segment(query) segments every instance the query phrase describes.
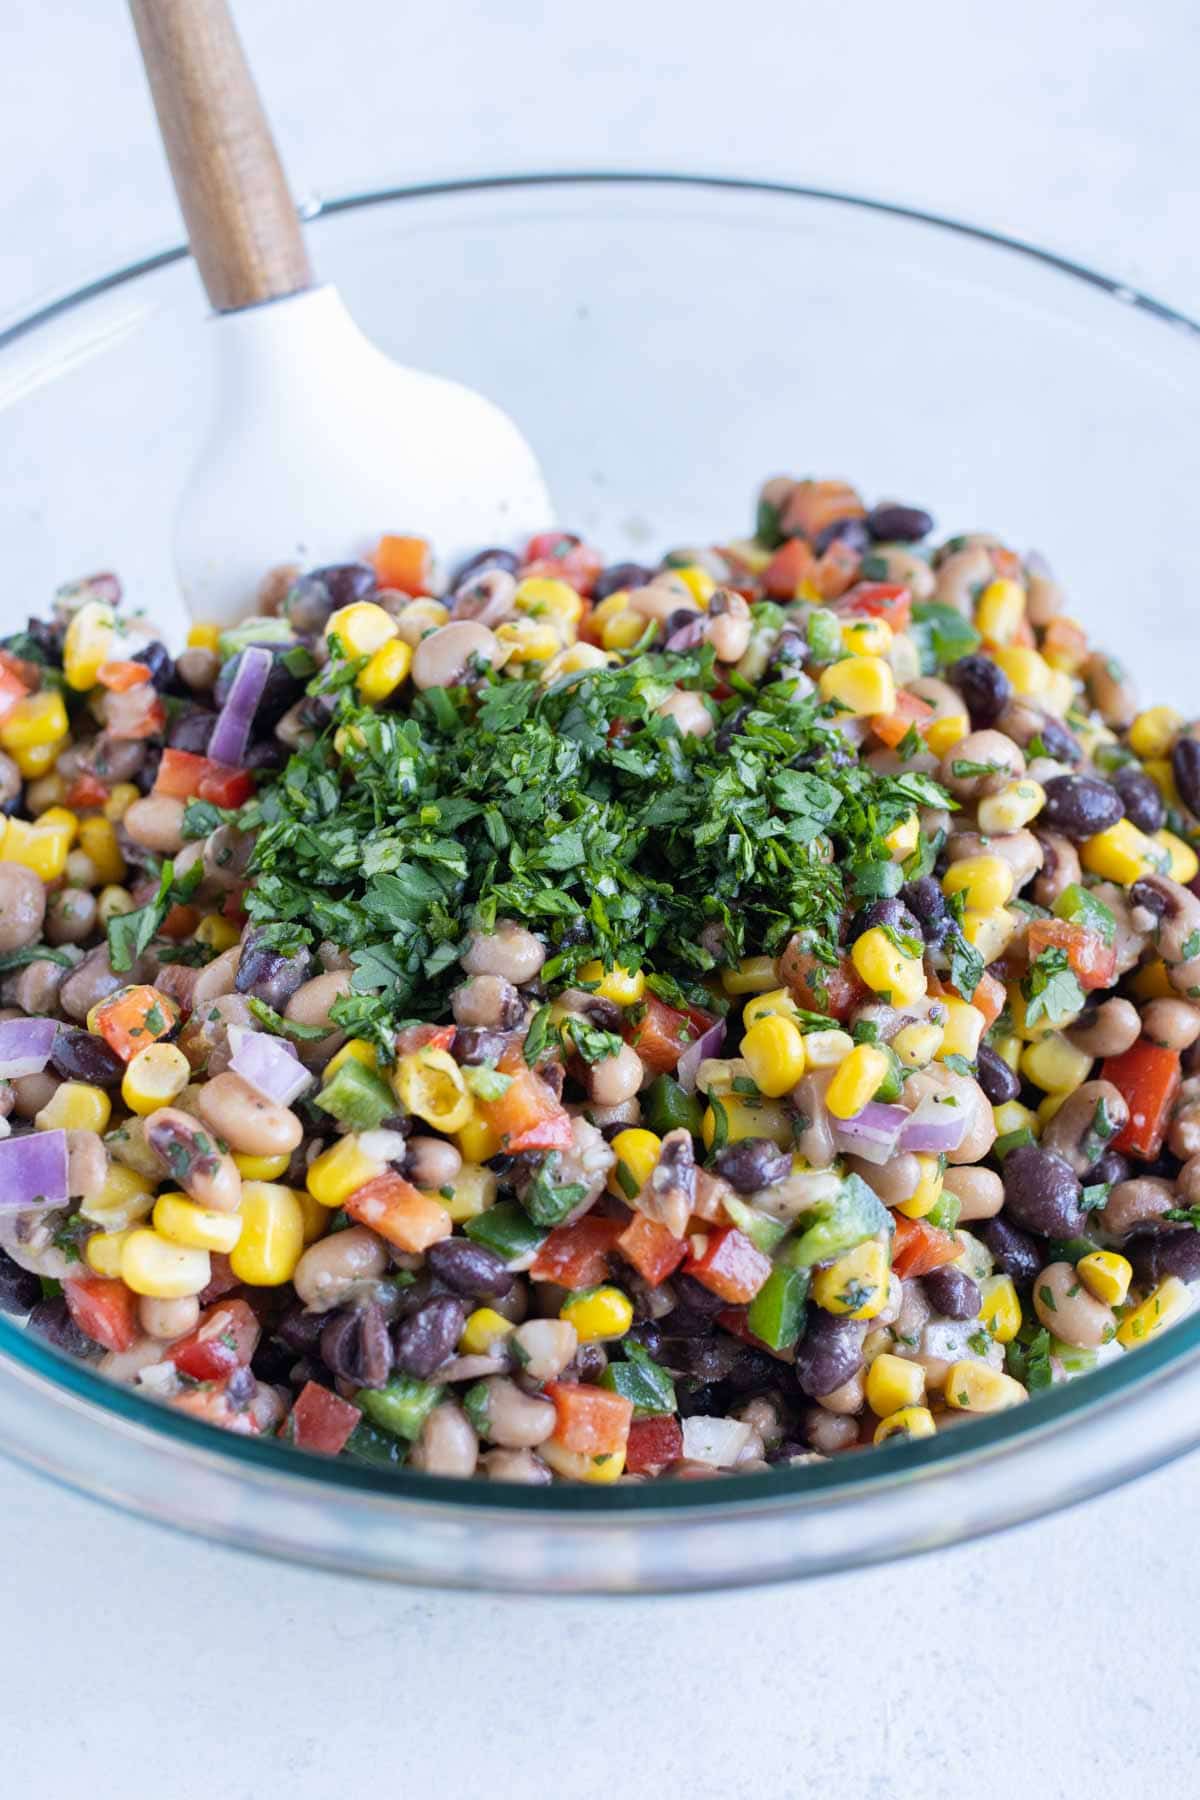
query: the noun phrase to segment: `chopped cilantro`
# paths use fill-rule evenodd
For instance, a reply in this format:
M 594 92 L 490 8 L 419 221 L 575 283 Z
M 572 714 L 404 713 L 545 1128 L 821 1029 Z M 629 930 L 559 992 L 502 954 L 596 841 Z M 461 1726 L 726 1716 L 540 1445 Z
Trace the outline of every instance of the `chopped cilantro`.
M 1083 1008 L 1085 997 L 1077 977 L 1070 967 L 1067 950 L 1057 946 L 1050 946 L 1040 952 L 1021 981 L 1021 990 L 1026 1002 L 1026 1022 L 1031 1025 L 1043 1017 L 1052 1025 L 1059 1026 L 1076 1017 Z

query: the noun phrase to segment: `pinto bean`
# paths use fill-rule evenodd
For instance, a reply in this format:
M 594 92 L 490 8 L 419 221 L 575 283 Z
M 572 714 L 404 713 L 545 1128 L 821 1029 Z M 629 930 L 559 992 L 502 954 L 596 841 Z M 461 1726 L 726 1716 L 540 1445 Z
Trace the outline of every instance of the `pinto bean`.
M 1097 1347 L 1111 1340 L 1115 1333 L 1115 1319 L 1111 1308 L 1091 1295 L 1080 1280 L 1072 1263 L 1063 1261 L 1051 1264 L 1041 1270 L 1033 1283 L 1033 1303 L 1039 1320 L 1052 1334 L 1066 1343 L 1078 1347 Z
M 1116 1184 L 1109 1193 L 1105 1206 L 1093 1216 L 1104 1233 L 1119 1242 L 1140 1226 L 1157 1223 L 1166 1211 L 1177 1205 L 1178 1201 L 1173 1184 L 1160 1177 L 1138 1176 Z
M 92 1007 L 123 986 L 143 980 L 148 966 L 143 958 L 138 958 L 131 970 L 118 974 L 112 970 L 107 945 L 100 945 L 90 952 L 78 966 L 67 975 L 59 990 L 58 999 L 61 1010 L 67 1017 L 83 1022 Z
M 1096 652 L 1087 658 L 1081 671 L 1093 704 L 1106 725 L 1118 731 L 1127 729 L 1137 715 L 1138 703 L 1136 692 L 1128 674 L 1118 660 L 1103 652 Z
M 1012 872 L 1014 892 L 1019 892 L 1042 866 L 1044 850 L 1037 837 L 1028 830 L 1022 829 L 1011 833 L 984 835 L 968 831 L 954 832 L 949 839 L 946 850 L 952 861 L 982 855 L 995 856 L 1006 862 Z
M 1122 1094 L 1112 1083 L 1104 1080 L 1094 1080 L 1085 1083 L 1071 1094 L 1047 1126 L 1041 1138 L 1041 1148 L 1064 1160 L 1077 1175 L 1081 1176 L 1095 1164 L 1113 1138 L 1122 1130 L 1128 1119 L 1128 1106 Z
M 974 800 L 1000 791 L 1009 781 L 1025 773 L 1025 758 L 1020 748 L 1000 730 L 988 729 L 972 732 L 943 754 L 939 778 L 942 785 L 959 800 Z M 955 764 L 997 765 L 984 774 L 954 774 Z
M 642 1084 L 645 1073 L 638 1053 L 630 1045 L 623 1045 L 616 1053 L 591 1065 L 588 1072 L 588 1094 L 599 1106 L 619 1105 L 635 1096 Z
M 92 934 L 95 928 L 97 912 L 95 896 L 86 890 L 74 888 L 64 888 L 50 895 L 47 901 L 45 928 L 47 942 L 57 946 L 80 943 Z
M 912 1198 L 920 1182 L 921 1170 L 915 1154 L 902 1152 L 895 1155 L 886 1164 L 873 1164 L 856 1157 L 847 1157 L 847 1167 L 867 1184 L 887 1206 L 895 1206 Z
M 23 948 L 36 942 L 41 934 L 46 908 L 46 891 L 36 872 L 16 862 L 0 861 L 0 953 Z
M 234 1150 L 248 1155 L 263 1156 L 290 1154 L 303 1139 L 303 1127 L 295 1113 L 266 1100 L 239 1075 L 228 1071 L 211 1078 L 200 1090 L 197 1100 L 198 1115 Z
M 859 1442 L 859 1427 L 857 1419 L 830 1411 L 821 1405 L 815 1404 L 805 1409 L 800 1420 L 805 1442 L 820 1455 L 831 1456 L 851 1448 Z
M 475 1473 L 479 1452 L 479 1440 L 462 1406 L 456 1400 L 445 1400 L 435 1407 L 427 1417 L 409 1460 L 409 1466 L 429 1473 L 448 1477 L 467 1478 Z
M 1004 1190 L 1002 1178 L 992 1170 L 974 1166 L 948 1166 L 943 1177 L 945 1190 L 958 1199 L 960 1205 L 959 1224 L 993 1218 L 999 1213 L 1004 1203 Z
M 550 1485 L 553 1479 L 549 1467 L 528 1449 L 511 1450 L 497 1447 L 487 1452 L 481 1459 L 481 1465 L 489 1480 L 503 1481 L 524 1485 Z
M 1080 1023 L 1064 1034 L 1076 1049 L 1093 1058 L 1118 1056 L 1133 1046 L 1142 1032 L 1143 1022 L 1135 1006 L 1128 1000 L 1115 997 L 1102 1002 L 1093 1013 L 1084 1015 Z M 1193 1035 L 1200 1035 L 1200 1011 L 1195 1011 L 1196 1031 Z M 1180 1003 L 1161 1000 L 1157 1005 L 1168 1006 Z
M 164 794 L 157 794 L 142 798 L 132 803 L 123 816 L 122 824 L 129 837 L 137 844 L 158 854 L 171 856 L 183 848 L 184 841 L 182 827 L 185 805 L 183 801 Z
M 656 707 L 657 716 L 673 720 L 681 736 L 686 737 L 704 738 L 712 731 L 714 722 L 712 716 L 700 695 L 689 690 L 675 690 Z

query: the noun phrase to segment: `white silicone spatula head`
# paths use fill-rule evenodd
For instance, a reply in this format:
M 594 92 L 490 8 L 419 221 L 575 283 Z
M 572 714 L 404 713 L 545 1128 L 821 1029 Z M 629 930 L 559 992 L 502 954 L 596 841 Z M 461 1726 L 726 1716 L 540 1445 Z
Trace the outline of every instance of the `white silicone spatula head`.
M 214 312 L 218 370 L 214 430 L 178 507 L 175 557 L 186 604 L 194 617 L 225 622 L 249 612 L 257 583 L 269 564 L 294 559 L 311 565 L 354 559 L 381 532 L 392 531 L 428 538 L 445 565 L 487 544 L 512 542 L 552 524 L 552 507 L 534 455 L 511 421 L 495 406 L 466 387 L 396 364 L 362 335 L 333 287 L 314 285 L 297 213 L 225 0 L 129 0 L 191 247 Z

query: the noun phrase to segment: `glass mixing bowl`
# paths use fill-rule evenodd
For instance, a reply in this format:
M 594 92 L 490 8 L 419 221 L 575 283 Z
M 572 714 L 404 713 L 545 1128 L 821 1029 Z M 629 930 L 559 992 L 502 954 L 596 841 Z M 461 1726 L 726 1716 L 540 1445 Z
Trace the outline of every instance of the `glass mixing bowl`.
M 503 177 L 354 196 L 320 208 L 310 229 L 314 257 L 366 329 L 394 356 L 476 386 L 511 412 L 540 454 L 563 521 L 620 557 L 747 532 L 757 482 L 774 472 L 846 475 L 872 496 L 893 495 L 931 508 L 943 530 L 987 527 L 1049 554 L 1095 640 L 1121 653 L 1149 695 L 1191 711 L 1189 668 L 1200 630 L 1179 583 L 1190 562 L 1194 497 L 1200 486 L 1200 342 L 1193 322 L 1092 272 L 995 235 L 859 199 L 756 182 L 657 175 Z M 769 1474 L 606 1490 L 536 1490 L 376 1472 L 221 1433 L 112 1386 L 0 1320 L 0 1448 L 50 1475 L 132 1511 L 244 1547 L 404 1582 L 544 1591 L 688 1590 L 809 1575 L 927 1550 L 1072 1503 L 1155 1466 L 1200 1441 L 1200 1314 L 1128 1357 L 1017 1409 L 920 1442 Z M 200 291 L 185 251 L 173 250 L 98 281 L 0 332 L 4 630 L 45 608 L 58 581 L 112 567 L 154 619 L 179 622 L 169 555 L 171 509 L 204 425 L 212 379 Z M 394 518 L 363 520 L 364 543 L 381 529 L 420 530 L 398 494 Z M 264 567 L 292 547 L 262 544 Z

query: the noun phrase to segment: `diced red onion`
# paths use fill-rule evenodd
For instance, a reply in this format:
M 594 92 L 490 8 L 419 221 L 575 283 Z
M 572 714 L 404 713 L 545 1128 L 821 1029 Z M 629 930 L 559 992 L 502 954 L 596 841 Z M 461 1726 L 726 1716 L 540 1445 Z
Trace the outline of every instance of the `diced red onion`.
M 907 1115 L 899 1136 L 900 1151 L 939 1154 L 953 1152 L 960 1147 L 971 1120 L 971 1109 L 950 1098 L 928 1094 L 913 1112 Z
M 704 615 L 700 614 L 693 620 L 675 630 L 665 641 L 664 648 L 670 652 L 684 652 L 698 647 L 704 640 L 704 630 L 706 622 Z
M 272 668 L 272 653 L 264 647 L 252 646 L 243 650 L 229 694 L 219 715 L 208 746 L 207 755 L 213 761 L 234 767 L 240 766 L 244 758 L 254 718 Z
M 680 1058 L 675 1071 L 675 1077 L 686 1093 L 693 1094 L 696 1089 L 696 1077 L 703 1061 L 718 1054 L 723 1044 L 725 1035 L 725 1023 L 723 1019 L 717 1021 L 685 1049 Z
M 280 1038 L 234 1026 L 229 1033 L 233 1049 L 229 1066 L 266 1099 L 277 1105 L 287 1107 L 312 1084 L 313 1077 L 299 1062 L 295 1049 Z
M 743 1421 L 718 1416 L 694 1415 L 683 1421 L 683 1455 L 685 1459 L 718 1468 L 728 1468 L 734 1466 L 750 1442 L 752 1427 Z
M 889 1161 L 896 1151 L 897 1139 L 910 1116 L 902 1106 L 871 1101 L 852 1117 L 840 1120 L 830 1112 L 828 1116 L 835 1146 L 840 1153 L 855 1155 L 872 1164 L 881 1165 Z
M 0 1021 L 0 1079 L 12 1080 L 43 1071 L 50 1057 L 57 1029 L 55 1020 L 39 1018 Z
M 0 1141 L 0 1208 L 17 1211 L 50 1209 L 66 1205 L 68 1198 L 68 1156 L 66 1131 L 61 1130 L 38 1131 Z

